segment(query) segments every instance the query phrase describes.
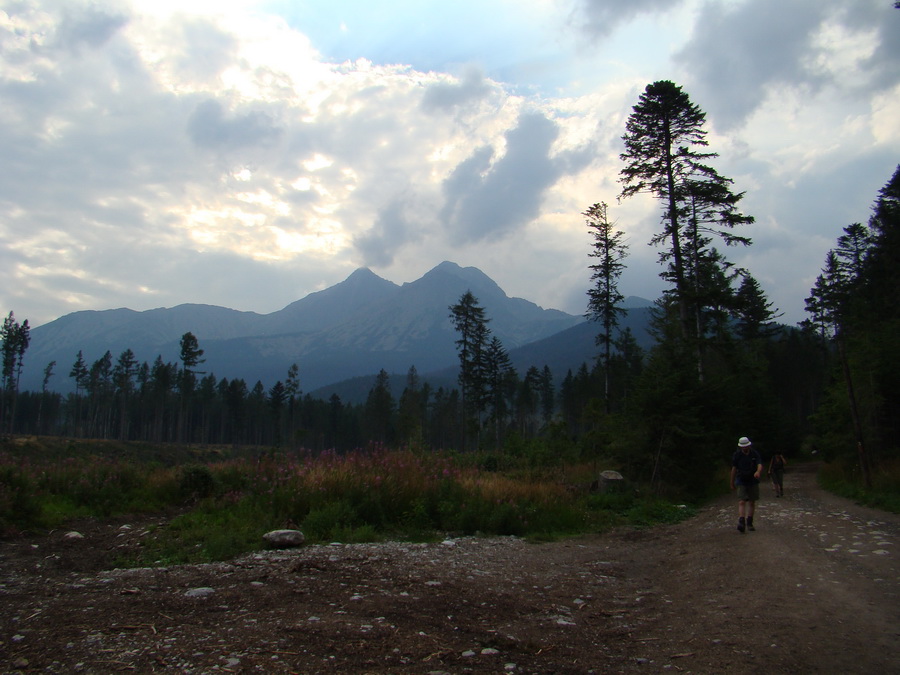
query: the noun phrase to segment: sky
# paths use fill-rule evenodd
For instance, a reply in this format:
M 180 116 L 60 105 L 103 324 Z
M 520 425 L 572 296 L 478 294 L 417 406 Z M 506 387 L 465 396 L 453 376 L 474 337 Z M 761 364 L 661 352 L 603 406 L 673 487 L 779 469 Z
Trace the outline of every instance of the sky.
M 0 310 L 37 326 L 74 311 L 128 307 L 136 311 L 196 302 L 267 314 L 337 283 L 362 266 L 397 284 L 413 281 L 444 260 L 481 269 L 511 295 L 578 315 L 586 311 L 591 242 L 583 211 L 602 201 L 629 247 L 619 291 L 655 300 L 664 288 L 657 249 L 648 243 L 660 228 L 661 204 L 646 194 L 620 201 L 624 124 L 645 87 L 658 79 L 675 81 L 705 113 L 713 166 L 745 194 L 740 206 L 755 222 L 741 230 L 754 244 L 722 249 L 728 259 L 754 276 L 788 325 L 805 319 L 804 302 L 844 226 L 868 220 L 873 202 L 900 162 L 900 12 L 891 0 L 471 0 L 296 1 L 202 0 L 0 0 Z

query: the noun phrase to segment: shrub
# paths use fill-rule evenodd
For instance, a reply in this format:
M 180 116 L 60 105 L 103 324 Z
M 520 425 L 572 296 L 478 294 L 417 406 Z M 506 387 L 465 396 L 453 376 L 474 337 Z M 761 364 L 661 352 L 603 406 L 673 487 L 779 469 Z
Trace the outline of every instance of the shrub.
M 31 528 L 38 523 L 40 512 L 40 505 L 35 492 L 35 486 L 28 473 L 21 467 L 11 463 L 0 467 L 0 535 L 10 534 Z M 11 459 L 4 456 L 4 460 Z
M 315 541 L 329 541 L 337 538 L 337 532 L 352 530 L 358 521 L 357 514 L 347 501 L 334 501 L 312 510 L 305 518 L 301 528 L 308 539 Z
M 213 495 L 216 487 L 216 480 L 210 468 L 205 465 L 189 465 L 182 468 L 180 472 L 179 485 L 181 496 L 186 499 L 191 499 L 195 500 L 209 497 Z

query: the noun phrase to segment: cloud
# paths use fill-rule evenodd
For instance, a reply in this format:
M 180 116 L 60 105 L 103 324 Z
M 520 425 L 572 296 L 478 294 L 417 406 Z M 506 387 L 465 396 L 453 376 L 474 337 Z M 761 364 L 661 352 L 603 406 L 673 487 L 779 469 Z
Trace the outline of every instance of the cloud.
M 422 99 L 422 109 L 429 112 L 443 110 L 451 110 L 482 99 L 490 92 L 491 88 L 484 78 L 483 73 L 479 68 L 472 66 L 466 68 L 459 82 L 438 82 L 429 86 Z
M 897 37 L 900 32 L 900 8 L 895 9 L 888 6 L 889 3 L 879 3 L 870 5 L 855 5 L 844 8 L 844 15 L 848 24 L 861 30 L 875 33 L 876 37 L 871 56 L 863 61 L 865 69 L 871 73 L 872 84 L 879 89 L 888 89 L 900 82 L 900 41 Z
M 761 257 L 741 261 L 774 292 L 796 287 L 797 266 L 767 266 L 766 252 L 784 250 L 784 260 L 800 259 L 795 247 L 815 245 L 813 277 L 829 243 L 814 235 L 838 200 L 845 210 L 835 228 L 866 219 L 871 201 L 896 164 L 900 12 L 883 0 L 779 2 L 760 0 L 499 3 L 407 8 L 368 5 L 356 16 L 340 3 L 315 3 L 315 21 L 295 2 L 295 22 L 243 2 L 181 3 L 171 0 L 9 1 L 0 12 L 0 145 L 5 171 L 0 187 L 0 303 L 35 325 L 70 311 L 126 305 L 139 309 L 191 301 L 270 311 L 343 278 L 362 264 L 391 280 L 413 280 L 445 258 L 480 267 L 511 293 L 546 305 L 582 312 L 589 241 L 580 213 L 594 201 L 615 201 L 624 120 L 647 81 L 674 78 L 709 113 L 711 149 L 720 153 L 723 174 L 734 178 L 759 226 L 749 233 Z M 656 203 L 632 200 L 613 207 L 632 244 L 626 295 L 659 286 L 656 250 L 645 245 L 660 220 Z M 570 38 L 574 19 L 581 35 L 608 36 L 589 45 Z M 569 19 L 567 40 L 558 32 Z
M 104 8 L 93 4 L 86 5 L 73 3 L 67 3 L 62 13 L 62 17 L 56 33 L 56 41 L 60 46 L 73 51 L 85 46 L 94 49 L 102 47 L 117 32 L 128 23 L 128 17 L 121 13 L 113 11 L 108 11 Z
M 234 62 L 239 44 L 235 36 L 224 31 L 207 21 L 196 19 L 187 19 L 179 26 L 181 37 L 180 43 L 183 47 L 181 55 L 175 58 L 175 64 L 181 76 L 207 83 L 217 77 Z
M 522 113 L 515 128 L 506 133 L 506 153 L 494 162 L 495 149 L 486 146 L 478 149 L 467 159 L 459 164 L 443 185 L 445 204 L 441 214 L 441 222 L 448 228 L 451 241 L 461 243 L 501 237 L 525 225 L 538 215 L 543 195 L 563 173 L 564 167 L 549 154 L 559 132 L 557 124 L 539 112 Z
M 379 212 L 376 222 L 371 229 L 355 238 L 354 243 L 357 249 L 361 253 L 365 266 L 380 267 L 386 267 L 392 263 L 397 252 L 402 246 L 418 238 L 414 224 L 410 223 L 405 213 L 404 204 L 400 199 L 395 199 Z
M 718 128 L 727 129 L 740 124 L 766 99 L 768 86 L 777 83 L 787 83 L 814 88 L 822 84 L 822 78 L 809 67 L 804 58 L 811 48 L 814 35 L 825 15 L 825 3 L 785 3 L 778 0 L 758 0 L 754 2 L 744 2 L 730 8 L 720 3 L 709 3 L 705 5 L 694 30 L 694 37 L 676 58 L 698 83 L 698 92 L 713 115 Z
M 271 117 L 264 112 L 251 110 L 245 113 L 226 116 L 221 104 L 215 100 L 206 100 L 198 105 L 188 121 L 188 133 L 193 142 L 201 147 L 213 149 L 234 149 L 267 144 L 278 138 L 281 134 Z
M 736 4 L 704 3 L 694 28 L 692 39 L 673 59 L 684 69 L 705 109 L 712 115 L 719 130 L 729 130 L 741 125 L 781 87 L 798 91 L 805 96 L 814 96 L 830 86 L 846 91 L 873 86 L 880 88 L 896 83 L 900 69 L 896 34 L 900 21 L 881 0 L 861 0 L 850 8 L 841 0 L 821 0 L 787 3 L 780 0 L 745 0 Z
M 627 23 L 644 14 L 660 13 L 672 10 L 682 4 L 685 0 L 578 0 L 572 14 L 572 21 L 583 31 L 593 38 L 599 38 L 609 36 L 620 26 Z

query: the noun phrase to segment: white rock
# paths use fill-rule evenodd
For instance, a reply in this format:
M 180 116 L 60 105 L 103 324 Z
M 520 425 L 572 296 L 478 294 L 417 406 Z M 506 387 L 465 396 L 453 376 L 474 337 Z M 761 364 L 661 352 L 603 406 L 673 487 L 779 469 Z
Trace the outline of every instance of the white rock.
M 263 535 L 263 539 L 269 544 L 278 548 L 287 548 L 300 546 L 304 543 L 305 538 L 302 532 L 298 530 L 283 529 L 271 531 Z
M 214 589 L 210 587 L 201 587 L 190 589 L 185 592 L 185 596 L 195 598 L 207 597 L 215 593 Z
M 66 540 L 72 541 L 83 540 L 85 536 L 76 531 L 71 531 L 66 533 L 63 537 Z

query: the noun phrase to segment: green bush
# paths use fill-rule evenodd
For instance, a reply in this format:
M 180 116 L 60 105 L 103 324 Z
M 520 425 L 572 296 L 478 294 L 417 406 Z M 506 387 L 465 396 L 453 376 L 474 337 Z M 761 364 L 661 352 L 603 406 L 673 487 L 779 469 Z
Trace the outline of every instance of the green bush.
M 508 503 L 494 504 L 492 508 L 486 509 L 485 518 L 485 522 L 478 529 L 488 532 L 495 533 L 501 535 L 520 536 L 524 534 L 526 530 L 525 524 L 522 515 L 516 505 Z
M 93 515 L 92 511 L 88 507 L 76 504 L 72 499 L 64 495 L 47 495 L 41 501 L 41 513 L 39 518 L 41 526 L 50 529 L 62 526 L 65 522 L 75 518 L 81 518 Z
M 41 511 L 40 503 L 36 494 L 36 486 L 24 470 L 15 465 L 12 464 L 0 467 L 0 535 L 9 534 L 29 529 L 38 524 Z
M 335 501 L 311 510 L 302 523 L 302 531 L 309 540 L 322 542 L 337 539 L 337 532 L 351 531 L 359 524 L 356 513 L 347 501 Z
M 213 495 L 216 488 L 216 479 L 208 466 L 204 465 L 189 465 L 182 468 L 180 472 L 179 485 L 181 496 L 186 499 L 203 499 Z

